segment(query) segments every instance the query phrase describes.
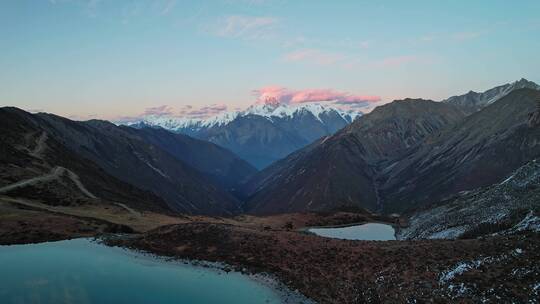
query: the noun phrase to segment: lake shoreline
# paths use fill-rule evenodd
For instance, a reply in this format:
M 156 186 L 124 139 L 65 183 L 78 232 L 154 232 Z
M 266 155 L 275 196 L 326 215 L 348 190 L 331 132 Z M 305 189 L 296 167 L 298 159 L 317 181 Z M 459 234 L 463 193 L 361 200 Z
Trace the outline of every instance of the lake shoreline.
M 223 293 L 223 303 L 264 303 L 286 303 L 295 304 L 299 303 L 314 304 L 299 293 L 288 289 L 270 274 L 248 274 L 231 270 L 229 266 L 221 263 L 193 260 L 183 260 L 168 258 L 144 251 L 106 245 L 106 238 L 111 237 L 117 240 L 129 240 L 124 236 L 110 236 L 99 238 L 81 238 L 32 244 L 23 244 L 0 246 L 0 264 L 6 272 L 19 271 L 16 277 L 0 276 L 0 302 L 15 298 L 44 303 L 54 303 L 61 298 L 62 290 L 73 292 L 83 291 L 83 296 L 88 300 L 93 299 L 90 303 L 97 303 L 98 299 L 112 301 L 120 296 L 127 301 L 130 287 L 133 284 L 153 292 L 142 294 L 135 289 L 136 298 L 128 301 L 134 303 L 148 303 L 138 297 L 147 298 L 156 296 L 157 303 L 173 303 L 185 301 L 202 301 L 209 304 L 215 303 L 216 295 L 199 295 L 191 287 L 185 287 L 175 290 L 164 287 L 178 284 L 199 285 L 207 279 L 210 286 L 218 287 L 217 294 Z M 113 280 L 110 284 L 105 282 L 119 278 L 130 279 L 132 283 L 115 286 Z M 5 286 L 22 286 L 24 282 L 36 280 L 47 283 L 27 286 L 23 289 Z M 64 279 L 72 276 L 79 278 L 72 284 Z M 46 267 L 36 267 L 31 263 L 45 263 Z M 22 260 L 30 260 L 27 264 L 18 266 Z M 159 290 L 163 292 L 160 296 L 152 295 Z M 47 276 L 54 269 L 54 275 Z M 51 296 L 56 299 L 51 302 Z
M 199 259 L 225 263 L 244 273 L 270 273 L 291 290 L 297 290 L 309 298 L 321 303 L 355 303 L 355 299 L 378 299 L 383 302 L 403 302 L 413 298 L 420 301 L 436 299 L 441 302 L 453 302 L 455 295 L 439 282 L 439 275 L 463 260 L 472 260 L 479 256 L 504 252 L 511 252 L 516 248 L 523 248 L 529 255 L 526 260 L 533 263 L 539 259 L 539 253 L 534 251 L 540 238 L 538 234 L 528 234 L 527 238 L 513 236 L 468 240 L 373 241 L 355 241 L 326 238 L 302 233 L 298 231 L 253 229 L 229 225 L 215 224 L 190 223 L 159 228 L 127 242 L 122 242 L 116 245 L 147 250 L 156 254 L 181 259 Z M 483 286 L 489 286 L 492 279 L 492 274 L 483 277 L 479 274 L 470 279 L 477 280 Z M 510 262 L 504 267 L 513 267 Z
M 362 224 L 352 225 L 324 226 L 314 227 L 309 227 L 305 228 L 306 233 L 311 233 L 320 237 L 324 237 L 340 239 L 364 241 L 384 241 L 397 240 L 397 230 L 396 226 L 388 223 L 380 222 L 367 222 Z M 385 231 L 387 226 L 390 228 L 392 237 L 389 236 L 390 231 Z M 373 227 L 375 226 L 381 226 L 379 227 Z M 349 231 L 351 230 L 357 230 L 355 231 Z
M 244 268 L 240 269 L 221 261 L 220 262 L 204 260 L 196 258 L 190 259 L 180 259 L 168 256 L 160 255 L 153 252 L 142 249 L 132 247 L 120 246 L 116 245 L 118 240 L 132 240 L 138 236 L 132 235 L 103 235 L 92 239 L 105 246 L 118 248 L 130 253 L 171 264 L 186 265 L 211 269 L 219 272 L 223 274 L 227 274 L 233 271 L 247 276 L 254 281 L 271 289 L 281 298 L 284 304 L 295 304 L 299 303 L 308 304 L 317 304 L 315 302 L 299 292 L 290 289 L 284 284 L 274 275 L 270 273 L 261 272 L 253 273 Z

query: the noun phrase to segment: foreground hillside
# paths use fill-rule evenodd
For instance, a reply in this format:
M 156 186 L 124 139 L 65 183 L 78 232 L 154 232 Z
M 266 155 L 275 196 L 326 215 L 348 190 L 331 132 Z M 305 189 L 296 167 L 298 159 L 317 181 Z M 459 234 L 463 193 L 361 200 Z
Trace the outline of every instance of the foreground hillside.
M 538 296 L 540 249 L 540 233 L 524 231 L 508 236 L 500 236 L 484 239 L 449 241 L 433 241 L 425 240 L 408 242 L 398 241 L 352 241 L 332 239 L 287 230 L 283 227 L 269 226 L 264 229 L 255 229 L 238 225 L 206 223 L 190 223 L 162 227 L 151 231 L 138 238 L 125 241 L 116 241 L 115 244 L 144 250 L 161 255 L 184 259 L 200 259 L 224 262 L 240 270 L 255 272 L 269 272 L 275 275 L 292 289 L 296 289 L 319 303 L 409 303 L 432 301 L 443 303 L 466 302 L 522 302 L 533 301 Z
M 292 288 L 298 290 L 320 303 L 414 303 L 427 301 L 445 303 L 472 302 L 534 303 L 540 294 L 540 203 L 537 192 L 540 180 L 540 165 L 534 160 L 514 172 L 502 183 L 463 194 L 450 202 L 443 202 L 407 215 L 396 222 L 398 239 L 409 239 L 405 241 L 351 241 L 324 238 L 302 232 L 304 227 L 358 221 L 392 221 L 391 218 L 375 217 L 366 213 L 362 216 L 327 214 L 312 218 L 308 221 L 298 221 L 303 215 L 295 214 L 287 216 L 252 217 L 252 222 L 260 222 L 259 226 L 237 222 L 221 223 L 190 223 L 165 226 L 147 232 L 140 237 L 115 243 L 177 258 L 193 258 L 223 262 L 239 269 L 256 272 L 271 272 Z M 436 238 L 448 240 L 428 240 Z
M 539 255 L 540 233 L 532 226 L 526 225 L 509 233 L 475 239 L 451 240 L 378 241 L 350 241 L 325 238 L 303 232 L 303 227 L 391 220 L 366 214 L 342 213 L 310 214 L 291 214 L 266 217 L 242 216 L 231 218 L 168 215 L 114 205 L 89 204 L 66 206 L 55 206 L 34 200 L 0 195 L 0 244 L 27 243 L 115 233 L 129 233 L 130 238 L 109 238 L 109 244 L 134 248 L 169 257 L 223 262 L 236 269 L 248 272 L 269 273 L 291 288 L 297 290 L 319 303 L 398 303 L 436 301 L 440 303 L 471 302 L 531 302 L 538 297 L 538 286 L 540 282 Z

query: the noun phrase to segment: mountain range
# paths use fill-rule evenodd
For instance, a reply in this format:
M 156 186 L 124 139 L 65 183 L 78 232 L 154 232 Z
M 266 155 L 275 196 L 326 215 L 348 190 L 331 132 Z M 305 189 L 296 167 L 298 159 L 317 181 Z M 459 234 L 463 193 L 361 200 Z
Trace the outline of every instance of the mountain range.
M 379 211 L 381 202 L 376 179 L 381 163 L 392 160 L 420 142 L 429 135 L 435 133 L 450 124 L 455 124 L 465 116 L 461 111 L 452 105 L 426 100 L 406 99 L 390 103 L 376 108 L 333 136 L 324 138 L 278 162 L 257 174 L 243 187 L 250 198 L 247 203 L 247 209 L 255 213 L 281 213 L 308 210 L 329 210 L 345 206 L 354 206 L 375 211 Z
M 351 111 L 343 111 L 326 105 L 311 103 L 291 105 L 275 103 L 270 103 L 253 105 L 244 111 L 225 112 L 213 117 L 203 119 L 163 116 L 148 116 L 132 121 L 125 121 L 120 123 L 135 127 L 160 127 L 176 133 L 180 133 L 211 142 L 230 150 L 259 169 L 263 168 L 276 161 L 322 137 L 333 133 L 355 120 L 362 113 Z
M 47 198 L 54 204 L 69 204 L 87 201 L 120 204 L 142 210 L 191 214 L 230 215 L 242 213 L 269 214 L 314 211 L 330 211 L 346 208 L 387 214 L 408 212 L 440 202 L 445 202 L 468 191 L 500 183 L 517 169 L 540 156 L 540 91 L 534 83 L 522 80 L 477 94 L 491 98 L 474 99 L 474 112 L 466 97 L 453 97 L 443 102 L 418 99 L 398 100 L 375 108 L 372 112 L 358 117 L 314 104 L 287 106 L 276 104 L 257 105 L 242 113 L 233 115 L 224 114 L 222 123 L 198 129 L 200 133 L 235 144 L 236 149 L 246 149 L 240 156 L 221 145 L 162 128 L 161 120 L 140 122 L 131 127 L 100 120 L 74 121 L 55 115 L 43 113 L 33 114 L 11 107 L 0 108 L 0 194 Z M 283 149 L 279 150 L 286 156 L 260 171 L 241 157 L 257 153 L 266 160 L 277 158 L 278 143 L 289 143 L 288 149 L 297 149 L 289 154 Z M 276 150 L 262 147 L 275 145 Z M 294 129 L 294 136 L 287 132 Z M 293 138 L 300 141 L 285 141 Z
M 331 210 L 345 207 L 356 207 L 384 213 L 401 212 L 443 199 L 463 191 L 489 185 L 498 182 L 514 170 L 540 155 L 540 130 L 530 117 L 537 117 L 540 91 L 516 86 L 515 89 L 494 102 L 484 103 L 484 107 L 471 114 L 469 105 L 409 99 L 390 103 L 379 107 L 338 132 L 294 153 L 256 174 L 243 188 L 248 198 L 245 209 L 258 214 L 281 213 L 310 210 L 314 211 Z M 522 80 L 515 83 L 529 83 Z

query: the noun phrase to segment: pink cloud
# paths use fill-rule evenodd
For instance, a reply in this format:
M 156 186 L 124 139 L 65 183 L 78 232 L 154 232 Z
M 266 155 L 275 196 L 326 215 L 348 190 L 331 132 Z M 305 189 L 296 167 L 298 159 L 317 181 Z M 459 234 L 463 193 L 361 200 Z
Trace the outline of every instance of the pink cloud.
M 283 87 L 275 86 L 268 86 L 253 91 L 253 95 L 257 96 L 258 103 L 273 103 L 294 104 L 310 102 L 333 102 L 337 104 L 349 104 L 362 103 L 377 102 L 381 100 L 380 96 L 366 95 L 356 95 L 345 92 L 341 92 L 330 89 L 317 89 L 291 90 Z
M 161 106 L 146 108 L 143 114 L 144 115 L 162 116 L 166 116 L 174 114 L 173 113 L 173 108 L 167 105 L 163 105 Z
M 139 120 L 143 119 L 148 116 L 180 117 L 193 118 L 205 118 L 216 115 L 228 109 L 227 105 L 223 104 L 214 104 L 206 106 L 200 107 L 195 107 L 191 105 L 186 105 L 182 106 L 176 110 L 171 106 L 165 105 L 147 108 L 141 114 L 132 116 L 119 116 L 112 118 L 112 120 L 121 123 L 126 122 L 130 122 Z

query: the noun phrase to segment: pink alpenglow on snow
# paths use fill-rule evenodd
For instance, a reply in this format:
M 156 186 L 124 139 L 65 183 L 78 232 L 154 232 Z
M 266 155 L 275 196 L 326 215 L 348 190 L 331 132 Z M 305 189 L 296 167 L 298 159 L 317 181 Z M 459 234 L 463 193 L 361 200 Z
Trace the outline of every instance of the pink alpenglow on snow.
M 257 103 L 271 103 L 294 104 L 313 102 L 322 102 L 326 101 L 335 102 L 341 104 L 349 104 L 362 103 L 377 102 L 381 101 L 381 97 L 373 95 L 357 95 L 346 92 L 342 92 L 331 89 L 315 89 L 293 90 L 284 87 L 276 86 L 267 86 L 253 91 L 253 93 L 257 98 Z

